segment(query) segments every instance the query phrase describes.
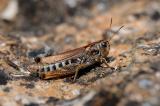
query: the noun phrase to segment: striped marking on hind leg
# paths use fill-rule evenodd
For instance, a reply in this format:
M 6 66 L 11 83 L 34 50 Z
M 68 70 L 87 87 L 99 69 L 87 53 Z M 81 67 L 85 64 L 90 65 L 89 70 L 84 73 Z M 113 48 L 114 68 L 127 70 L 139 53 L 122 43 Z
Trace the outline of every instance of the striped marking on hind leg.
M 75 73 L 74 71 L 70 71 L 65 69 L 62 69 L 58 70 L 52 71 L 45 73 L 39 73 L 39 77 L 42 79 L 46 79 L 59 78 L 64 76 L 71 75 Z

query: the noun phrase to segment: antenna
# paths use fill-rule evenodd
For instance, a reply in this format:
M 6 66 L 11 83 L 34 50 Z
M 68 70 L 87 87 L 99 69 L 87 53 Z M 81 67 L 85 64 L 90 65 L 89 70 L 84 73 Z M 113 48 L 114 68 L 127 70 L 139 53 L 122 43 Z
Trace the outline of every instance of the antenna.
M 112 34 L 113 32 L 113 34 L 108 41 L 110 41 L 121 29 L 125 26 L 121 26 L 117 31 L 110 31 Z
M 104 39 L 108 40 L 108 38 L 111 34 L 112 33 L 114 32 L 112 30 L 111 32 L 112 22 L 112 18 L 111 16 L 109 27 L 109 29 L 105 29 L 102 35 Z M 107 25 L 108 25 L 108 24 L 107 23 Z M 108 28 L 108 27 L 107 26 L 107 28 Z
M 111 29 L 112 25 L 112 18 L 111 16 L 110 22 L 109 29 L 105 30 L 103 34 L 103 38 L 108 40 L 109 42 L 121 29 L 125 26 L 121 26 L 117 31 L 114 31 Z
M 124 26 L 122 26 L 114 33 L 118 33 Z
M 112 18 L 111 16 L 110 25 L 109 29 L 111 29 L 112 23 Z

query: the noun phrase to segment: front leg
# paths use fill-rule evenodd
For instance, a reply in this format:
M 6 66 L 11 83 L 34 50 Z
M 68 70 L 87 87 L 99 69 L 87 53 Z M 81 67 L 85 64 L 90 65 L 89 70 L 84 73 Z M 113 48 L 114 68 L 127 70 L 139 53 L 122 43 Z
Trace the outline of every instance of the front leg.
M 106 59 L 102 57 L 101 59 L 100 57 L 100 62 L 105 64 L 107 67 L 104 68 L 107 68 L 116 69 L 113 67 L 109 66 L 109 65 L 106 60 Z

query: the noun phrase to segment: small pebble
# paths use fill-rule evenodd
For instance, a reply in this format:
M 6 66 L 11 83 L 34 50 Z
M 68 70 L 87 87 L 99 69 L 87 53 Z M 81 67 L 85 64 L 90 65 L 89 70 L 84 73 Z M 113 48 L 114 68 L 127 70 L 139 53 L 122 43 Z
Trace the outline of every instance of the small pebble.
M 142 88 L 146 89 L 151 88 L 153 84 L 151 80 L 145 79 L 143 79 L 139 81 L 139 86 Z
M 78 96 L 76 95 L 80 95 L 80 90 L 76 89 L 74 90 L 72 90 L 72 94 Z
M 68 86 L 63 86 L 60 88 L 64 91 L 69 91 L 70 90 Z

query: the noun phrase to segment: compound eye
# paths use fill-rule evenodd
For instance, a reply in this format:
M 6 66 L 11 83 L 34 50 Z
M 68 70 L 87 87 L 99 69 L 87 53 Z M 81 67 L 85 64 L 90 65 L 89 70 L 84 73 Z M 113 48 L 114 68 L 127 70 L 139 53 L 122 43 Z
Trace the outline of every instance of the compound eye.
M 104 42 L 100 45 L 104 48 L 107 47 L 107 43 L 105 42 Z

